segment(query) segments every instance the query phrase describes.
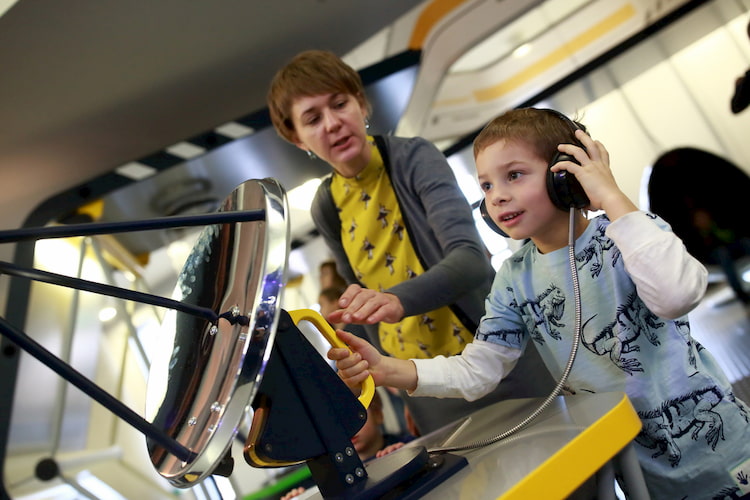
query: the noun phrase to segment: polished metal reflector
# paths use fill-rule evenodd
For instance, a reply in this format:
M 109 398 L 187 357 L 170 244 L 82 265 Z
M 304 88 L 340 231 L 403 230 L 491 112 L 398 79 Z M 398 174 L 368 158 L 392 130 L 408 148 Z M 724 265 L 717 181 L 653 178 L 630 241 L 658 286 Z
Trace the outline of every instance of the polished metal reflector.
M 281 308 L 281 292 L 285 282 L 290 244 L 287 200 L 283 188 L 274 179 L 249 180 L 236 188 L 225 200 L 219 211 L 265 211 L 265 220 L 214 224 L 203 229 L 179 276 L 174 298 L 184 303 L 214 310 L 219 318 L 215 321 L 172 310 L 166 314 L 148 378 L 146 418 L 192 453 L 186 460 L 177 457 L 147 437 L 148 452 L 155 469 L 175 487 L 189 487 L 223 467 L 233 439 L 257 391 L 272 347 Z

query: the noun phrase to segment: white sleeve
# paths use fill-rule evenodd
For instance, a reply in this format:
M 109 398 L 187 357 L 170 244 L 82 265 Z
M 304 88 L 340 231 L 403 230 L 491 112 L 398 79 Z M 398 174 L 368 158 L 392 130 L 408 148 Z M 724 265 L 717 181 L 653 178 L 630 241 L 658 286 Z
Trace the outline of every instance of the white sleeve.
M 697 305 L 704 295 L 707 284 L 707 270 L 700 262 L 688 253 L 682 241 L 673 233 L 663 229 L 644 212 L 632 212 L 619 218 L 607 227 L 605 234 L 613 240 L 621 252 L 626 270 L 635 284 L 639 296 L 651 311 L 660 317 L 672 319 L 685 315 Z
M 416 390 L 409 394 L 412 396 L 428 396 L 442 398 L 448 397 L 463 398 L 469 401 L 474 401 L 491 392 L 503 378 L 514 367 L 522 352 L 521 350 L 485 341 L 475 339 L 472 343 L 468 344 L 461 354 L 448 357 L 440 356 L 430 359 L 413 359 L 417 369 L 418 382 Z

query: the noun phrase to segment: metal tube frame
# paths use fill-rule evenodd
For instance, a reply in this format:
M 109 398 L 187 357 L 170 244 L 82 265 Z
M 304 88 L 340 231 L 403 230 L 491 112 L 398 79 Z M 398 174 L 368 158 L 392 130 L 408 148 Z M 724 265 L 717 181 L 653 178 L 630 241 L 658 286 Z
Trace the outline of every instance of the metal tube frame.
M 159 429 L 86 377 L 32 339 L 24 332 L 17 329 L 0 316 L 0 332 L 15 344 L 119 417 L 177 457 L 183 460 L 192 460 L 194 453 Z M 165 217 L 145 220 L 104 223 L 91 223 L 0 231 L 0 243 L 56 238 L 86 236 L 192 226 L 265 220 L 265 210 L 260 209 L 187 216 Z M 212 321 L 218 320 L 220 316 L 212 310 L 153 295 L 16 265 L 0 261 L 0 273 L 133 301 L 173 309 Z M 230 315 L 227 320 L 235 321 Z

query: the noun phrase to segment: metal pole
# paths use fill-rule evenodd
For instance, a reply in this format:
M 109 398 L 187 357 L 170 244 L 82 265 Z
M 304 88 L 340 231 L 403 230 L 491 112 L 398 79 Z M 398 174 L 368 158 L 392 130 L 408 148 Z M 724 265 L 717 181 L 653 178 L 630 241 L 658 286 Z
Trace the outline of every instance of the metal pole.
M 211 309 L 174 300 L 159 296 L 94 282 L 39 270 L 19 266 L 0 260 L 0 273 L 2 273 L 81 290 L 147 304 L 155 305 L 179 311 L 214 322 L 218 320 L 219 315 Z
M 55 455 L 59 449 L 65 405 L 67 400 L 68 384 L 63 380 L 57 378 L 58 389 L 56 393 L 55 399 L 51 455 Z M 61 350 L 60 356 L 61 360 L 69 364 L 71 359 L 73 339 L 76 327 L 80 292 L 78 290 L 74 290 L 71 304 L 69 308 L 69 315 L 67 327 L 63 331 Z M 87 239 L 83 239 L 79 248 L 79 258 L 76 276 L 80 278 L 82 274 L 88 242 Z
M 257 221 L 265 221 L 265 209 L 243 211 L 221 212 L 199 215 L 166 217 L 135 221 L 127 221 L 103 223 L 91 223 L 31 228 L 24 228 L 13 230 L 0 231 L 0 243 L 16 242 L 18 241 L 68 237 L 89 236 L 99 234 L 109 234 L 180 227 L 197 226 L 238 222 Z
M 66 363 L 62 361 L 28 336 L 8 323 L 5 319 L 0 317 L 0 331 L 13 342 L 61 376 L 145 435 L 149 437 L 178 458 L 184 461 L 190 461 L 194 459 L 194 453 L 153 425 Z

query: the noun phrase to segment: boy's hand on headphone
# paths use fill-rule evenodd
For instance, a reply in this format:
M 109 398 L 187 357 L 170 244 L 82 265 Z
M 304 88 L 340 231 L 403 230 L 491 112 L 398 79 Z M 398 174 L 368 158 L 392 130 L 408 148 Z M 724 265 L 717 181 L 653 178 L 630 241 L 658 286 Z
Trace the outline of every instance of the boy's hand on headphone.
M 639 210 L 619 188 L 610 168 L 609 153 L 601 142 L 593 140 L 589 135 L 579 129 L 575 133 L 578 140 L 585 146 L 586 150 L 576 145 L 570 144 L 560 144 L 557 149 L 576 158 L 580 165 L 570 162 L 561 162 L 552 167 L 552 171 L 566 170 L 574 175 L 585 191 L 590 201 L 589 210 L 604 210 L 612 221 L 628 212 Z
M 375 324 L 382 321 L 388 323 L 396 323 L 404 317 L 404 310 L 399 298 L 393 294 L 379 292 L 375 290 L 360 287 L 359 285 L 354 284 L 349 286 L 339 299 L 338 303 L 341 308 L 329 314 L 328 320 L 333 323 Z

